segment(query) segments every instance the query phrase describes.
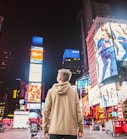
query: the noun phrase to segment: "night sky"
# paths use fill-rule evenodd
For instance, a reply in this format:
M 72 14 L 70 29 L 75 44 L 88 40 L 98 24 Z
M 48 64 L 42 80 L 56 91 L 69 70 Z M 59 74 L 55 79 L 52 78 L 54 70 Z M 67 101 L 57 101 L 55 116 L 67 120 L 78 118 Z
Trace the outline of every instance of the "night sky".
M 32 36 L 42 36 L 44 39 L 44 45 L 43 43 L 44 51 L 44 55 L 43 80 L 49 88 L 56 80 L 57 71 L 61 66 L 63 53 L 65 48 L 77 49 L 82 50 L 81 43 L 81 36 L 80 23 L 78 19 L 78 14 L 82 7 L 81 0 L 55 0 L 51 1 L 47 0 L 27 0 L 23 1 L 14 0 L 10 1 L 4 0 L 0 0 L 0 15 L 5 17 L 2 28 L 2 34 L 0 37 L 0 46 L 1 50 L 9 50 L 13 53 L 14 57 L 15 64 L 13 68 L 14 68 L 14 78 L 17 77 L 24 79 L 28 79 L 29 57 Z M 112 4 L 113 8 L 115 14 L 119 14 L 122 13 L 122 16 L 126 16 L 127 12 L 127 4 L 126 0 L 112 0 Z M 100 0 L 103 1 L 105 0 Z

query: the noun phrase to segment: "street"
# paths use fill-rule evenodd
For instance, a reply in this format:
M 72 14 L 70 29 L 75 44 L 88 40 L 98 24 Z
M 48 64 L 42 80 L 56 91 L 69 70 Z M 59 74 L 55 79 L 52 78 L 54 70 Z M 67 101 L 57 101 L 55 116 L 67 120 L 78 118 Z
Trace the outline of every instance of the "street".
M 42 130 L 40 130 L 37 136 L 31 138 L 30 135 L 29 129 L 6 129 L 5 132 L 1 133 L 0 134 L 0 139 L 31 139 L 29 138 L 34 139 L 44 139 L 43 135 L 42 134 Z M 114 137 L 112 135 L 108 134 L 103 131 L 101 134 L 100 131 L 92 131 L 90 134 L 89 128 L 84 128 L 84 136 L 81 138 L 79 139 L 105 139 L 103 138 L 108 139 L 115 139 L 113 138 L 118 139 L 127 139 L 127 136 L 123 135 L 119 135 L 118 137 L 118 135 Z

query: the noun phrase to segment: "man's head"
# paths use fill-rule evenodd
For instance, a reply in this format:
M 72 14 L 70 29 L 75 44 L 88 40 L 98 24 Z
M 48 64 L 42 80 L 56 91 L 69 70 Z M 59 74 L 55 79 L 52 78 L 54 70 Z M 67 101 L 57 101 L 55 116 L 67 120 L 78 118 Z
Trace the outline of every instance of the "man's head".
M 63 82 L 70 81 L 72 74 L 70 70 L 68 69 L 59 69 L 58 71 L 57 78 L 57 82 L 60 82 L 58 83 Z

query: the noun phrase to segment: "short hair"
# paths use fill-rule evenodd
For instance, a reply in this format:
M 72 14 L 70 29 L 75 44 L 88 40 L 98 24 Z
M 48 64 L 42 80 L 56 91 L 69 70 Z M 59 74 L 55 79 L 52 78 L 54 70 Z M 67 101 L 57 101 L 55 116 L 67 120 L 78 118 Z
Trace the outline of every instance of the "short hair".
M 59 69 L 58 72 L 59 76 L 60 74 L 61 79 L 63 82 L 70 81 L 72 74 L 72 72 L 68 69 Z

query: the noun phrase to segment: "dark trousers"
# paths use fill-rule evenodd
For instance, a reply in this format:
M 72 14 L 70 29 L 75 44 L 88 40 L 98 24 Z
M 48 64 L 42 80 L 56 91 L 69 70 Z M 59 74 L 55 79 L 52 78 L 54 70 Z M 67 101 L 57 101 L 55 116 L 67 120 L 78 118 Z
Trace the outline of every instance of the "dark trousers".
M 75 135 L 60 135 L 50 134 L 50 139 L 77 139 L 77 136 Z

